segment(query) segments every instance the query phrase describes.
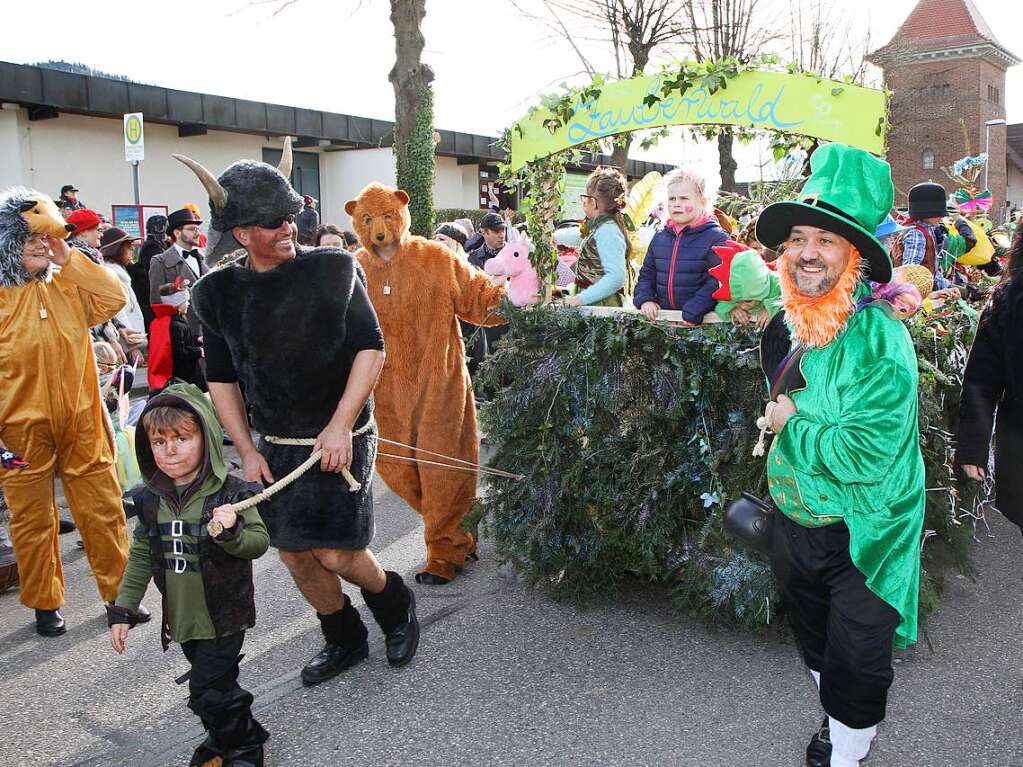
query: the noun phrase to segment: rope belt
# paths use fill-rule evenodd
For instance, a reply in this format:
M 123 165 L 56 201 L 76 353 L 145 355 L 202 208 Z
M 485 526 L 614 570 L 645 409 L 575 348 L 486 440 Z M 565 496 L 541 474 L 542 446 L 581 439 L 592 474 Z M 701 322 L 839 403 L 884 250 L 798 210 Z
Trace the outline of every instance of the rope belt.
M 377 434 L 377 441 L 450 461 L 446 463 L 418 458 L 387 453 L 378 453 L 378 457 L 427 465 L 459 471 L 474 472 L 521 481 L 525 476 L 489 467 L 380 437 Z M 294 482 L 322 458 L 322 450 L 315 450 L 305 461 L 283 478 L 252 497 L 226 507 L 236 513 L 252 507 L 276 494 Z M 262 439 L 271 444 L 294 446 L 312 446 L 317 441 L 313 438 L 293 438 L 269 435 L 264 435 Z M 348 484 L 351 492 L 358 492 L 362 487 L 346 467 L 342 467 L 341 473 Z M 375 423 L 371 420 L 357 430 L 352 432 L 353 438 L 366 434 Z

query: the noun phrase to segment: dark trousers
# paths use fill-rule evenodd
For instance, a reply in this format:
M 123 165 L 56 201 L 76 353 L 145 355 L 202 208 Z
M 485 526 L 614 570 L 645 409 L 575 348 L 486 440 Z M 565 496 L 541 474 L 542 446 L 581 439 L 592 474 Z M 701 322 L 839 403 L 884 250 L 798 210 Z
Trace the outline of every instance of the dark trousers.
M 900 621 L 899 613 L 867 588 L 864 575 L 854 566 L 849 554 L 849 530 L 843 523 L 817 528 L 805 528 L 776 511 L 772 566 L 808 667 L 821 673 L 820 700 L 827 714 L 852 728 L 860 729 L 875 725 L 884 719 L 888 690 L 893 680 L 892 653 L 895 630 Z
M 205 690 L 212 689 L 220 690 L 225 692 L 240 688 L 237 681 L 239 672 L 238 665 L 241 650 L 246 633 L 242 631 L 223 637 L 208 639 L 190 640 L 181 644 L 182 651 L 191 665 L 189 680 L 190 701 L 197 699 Z
M 241 749 L 259 750 L 269 735 L 251 715 L 252 695 L 238 684 L 238 665 L 245 632 L 241 632 L 213 639 L 192 640 L 182 643 L 181 647 L 191 665 L 188 707 L 201 719 L 211 738 L 200 747 L 206 757 L 234 753 Z

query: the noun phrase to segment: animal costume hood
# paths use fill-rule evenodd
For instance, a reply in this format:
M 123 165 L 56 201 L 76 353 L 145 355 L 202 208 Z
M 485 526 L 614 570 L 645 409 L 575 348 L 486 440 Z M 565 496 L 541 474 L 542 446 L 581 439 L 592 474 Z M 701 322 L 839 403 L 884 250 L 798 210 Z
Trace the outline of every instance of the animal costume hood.
M 27 284 L 34 279 L 48 281 L 52 273 L 52 266 L 34 276 L 28 272 L 23 263 L 23 250 L 28 239 L 34 235 L 48 235 L 65 239 L 74 228 L 73 224 L 65 224 L 54 202 L 39 192 L 22 187 L 14 187 L 4 191 L 0 197 L 0 287 L 15 287 Z
M 289 215 L 296 215 L 302 208 L 302 199 L 288 181 L 292 166 L 291 139 L 286 137 L 281 161 L 277 169 L 265 163 L 249 160 L 240 160 L 229 166 L 219 177 L 215 177 L 204 166 L 189 158 L 179 154 L 172 155 L 194 171 L 209 195 L 209 207 L 211 212 L 210 231 L 207 253 L 211 263 L 241 247 L 231 232 L 233 228 L 275 222 Z

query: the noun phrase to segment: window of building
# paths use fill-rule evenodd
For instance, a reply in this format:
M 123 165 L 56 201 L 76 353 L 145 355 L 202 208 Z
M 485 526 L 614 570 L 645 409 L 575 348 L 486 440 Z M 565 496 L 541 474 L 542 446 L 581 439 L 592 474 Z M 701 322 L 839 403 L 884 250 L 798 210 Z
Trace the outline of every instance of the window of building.
M 935 166 L 935 156 L 933 150 L 929 149 L 925 149 L 922 153 L 922 166 L 924 170 L 932 170 Z
M 1000 104 L 1000 89 L 990 85 L 987 86 L 988 94 L 988 100 L 996 104 Z

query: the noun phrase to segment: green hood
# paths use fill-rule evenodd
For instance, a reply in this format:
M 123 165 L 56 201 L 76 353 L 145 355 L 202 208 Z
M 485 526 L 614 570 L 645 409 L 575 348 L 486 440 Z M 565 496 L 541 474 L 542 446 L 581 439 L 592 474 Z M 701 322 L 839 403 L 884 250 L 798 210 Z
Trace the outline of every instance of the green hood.
M 732 303 L 737 303 L 741 301 L 764 301 L 771 293 L 772 282 L 778 281 L 777 275 L 768 268 L 762 257 L 754 251 L 744 251 L 736 255 L 731 262 L 729 277 L 729 285 Z
M 197 477 L 182 496 L 182 502 L 198 493 L 205 494 L 220 487 L 228 476 L 228 469 L 223 456 L 223 431 L 210 401 L 195 385 L 183 383 L 171 385 L 149 399 L 138 422 L 135 444 L 137 460 L 145 484 L 154 491 L 169 498 L 175 498 L 177 494 L 172 481 L 157 467 L 146 432 L 142 424 L 147 413 L 157 407 L 166 406 L 176 407 L 190 412 L 198 418 L 204 436 L 205 450 L 203 465 Z

